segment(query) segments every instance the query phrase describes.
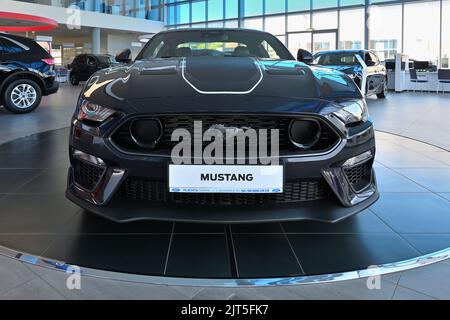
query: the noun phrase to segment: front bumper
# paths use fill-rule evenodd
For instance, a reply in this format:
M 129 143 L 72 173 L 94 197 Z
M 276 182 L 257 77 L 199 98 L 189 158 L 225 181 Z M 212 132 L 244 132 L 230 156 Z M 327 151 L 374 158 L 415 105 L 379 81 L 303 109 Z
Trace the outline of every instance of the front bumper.
M 323 179 L 331 191 L 327 198 L 319 200 L 277 204 L 227 206 L 160 203 L 149 201 L 124 199 L 118 196 L 120 189 L 128 178 L 149 179 L 159 181 L 167 181 L 170 156 L 148 156 L 123 154 L 112 145 L 110 141 L 83 127 L 81 123 L 74 121 L 70 138 L 71 160 L 72 164 L 81 159 L 74 159 L 73 150 L 79 150 L 85 157 L 82 161 L 95 162 L 105 170 L 100 179 L 92 188 L 82 188 L 76 178 L 76 171 L 73 166 L 69 169 L 66 195 L 72 202 L 89 211 L 118 222 L 127 222 L 139 220 L 165 220 L 190 222 L 235 223 L 305 220 L 309 220 L 334 223 L 366 209 L 378 199 L 375 175 L 372 168 L 373 158 L 375 154 L 375 143 L 372 125 L 368 126 L 350 139 L 343 139 L 335 149 L 324 155 L 309 157 L 283 156 L 279 159 L 285 170 L 285 182 L 313 179 Z M 344 172 L 343 165 L 349 159 L 368 152 L 372 154 L 371 158 L 365 160 L 371 175 L 366 185 L 356 190 Z
M 144 220 L 156 220 L 184 222 L 217 223 L 250 223 L 284 221 L 294 221 L 303 220 L 335 223 L 362 211 L 378 200 L 379 196 L 377 190 L 369 197 L 363 201 L 351 207 L 343 207 L 336 199 L 328 199 L 313 201 L 292 205 L 276 205 L 256 207 L 255 206 L 234 208 L 224 207 L 197 207 L 149 204 L 144 201 L 133 201 L 133 202 L 115 199 L 105 206 L 99 206 L 82 199 L 79 192 L 74 187 L 70 172 L 69 173 L 69 187 L 66 193 L 67 198 L 73 202 L 86 210 L 116 222 L 130 222 Z

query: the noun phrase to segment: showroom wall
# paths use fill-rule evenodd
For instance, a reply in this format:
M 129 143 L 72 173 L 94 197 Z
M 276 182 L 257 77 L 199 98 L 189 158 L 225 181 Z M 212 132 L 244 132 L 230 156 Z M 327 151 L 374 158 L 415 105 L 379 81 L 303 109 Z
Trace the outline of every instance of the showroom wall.
M 434 61 L 444 67 L 449 67 L 450 47 L 450 0 L 433 0 L 429 1 L 411 0 L 388 1 L 384 0 L 166 0 L 166 24 L 169 28 L 194 27 L 242 27 L 265 30 L 275 35 L 294 52 L 300 47 L 316 52 L 329 49 L 354 49 L 367 48 L 375 50 L 383 60 L 394 57 L 395 53 L 404 52 L 413 59 Z

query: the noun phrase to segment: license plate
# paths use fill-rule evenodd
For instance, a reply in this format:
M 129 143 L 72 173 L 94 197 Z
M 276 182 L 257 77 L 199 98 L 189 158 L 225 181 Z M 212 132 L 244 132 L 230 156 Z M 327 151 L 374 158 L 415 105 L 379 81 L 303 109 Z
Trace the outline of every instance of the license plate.
M 283 166 L 279 165 L 275 166 L 241 165 L 169 165 L 169 191 L 176 193 L 283 193 Z

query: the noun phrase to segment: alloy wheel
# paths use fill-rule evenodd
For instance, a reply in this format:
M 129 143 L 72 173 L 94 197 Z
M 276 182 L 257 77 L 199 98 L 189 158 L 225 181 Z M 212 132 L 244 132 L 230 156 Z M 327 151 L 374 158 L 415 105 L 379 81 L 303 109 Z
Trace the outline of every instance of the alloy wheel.
M 32 107 L 34 103 L 35 103 L 37 98 L 37 94 L 36 90 L 32 85 L 28 84 L 20 84 L 13 88 L 13 89 L 11 93 L 11 101 L 14 105 L 16 107 L 20 109 L 26 109 Z

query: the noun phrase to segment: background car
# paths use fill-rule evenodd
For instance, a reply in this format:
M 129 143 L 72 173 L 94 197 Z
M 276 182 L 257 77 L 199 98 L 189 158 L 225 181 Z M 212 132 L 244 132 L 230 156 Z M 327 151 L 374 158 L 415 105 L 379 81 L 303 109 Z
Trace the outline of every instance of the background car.
M 317 65 L 341 71 L 349 75 L 361 89 L 366 96 L 375 94 L 380 98 L 386 98 L 387 94 L 387 72 L 385 67 L 380 61 L 376 54 L 372 51 L 364 50 L 334 50 L 332 51 L 323 51 L 314 55 L 313 65 Z
M 84 81 L 88 80 L 91 75 L 100 70 L 106 68 L 113 66 L 118 64 L 113 56 L 107 55 L 81 54 L 76 56 L 73 61 L 68 67 L 70 70 L 70 83 L 75 86 L 79 84 L 80 81 Z
M 37 108 L 40 103 L 42 96 L 48 95 L 54 93 L 58 90 L 58 84 L 55 80 L 54 60 L 50 54 L 32 39 L 8 34 L 0 34 L 0 104 L 4 106 L 8 111 L 15 113 L 25 113 L 30 112 Z

